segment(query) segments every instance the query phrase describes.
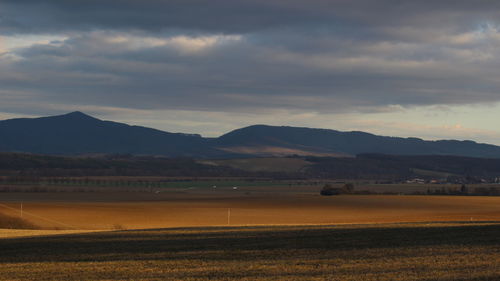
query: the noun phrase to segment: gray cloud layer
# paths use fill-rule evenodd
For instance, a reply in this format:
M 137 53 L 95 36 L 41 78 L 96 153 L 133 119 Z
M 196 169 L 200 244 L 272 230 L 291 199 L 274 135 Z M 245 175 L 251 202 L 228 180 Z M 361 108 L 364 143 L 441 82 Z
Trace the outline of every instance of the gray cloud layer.
M 98 105 L 144 109 L 172 109 L 249 112 L 268 109 L 287 109 L 324 112 L 357 111 L 375 112 L 389 110 L 391 105 L 463 104 L 500 101 L 500 82 L 498 76 L 500 49 L 500 1 L 381 1 L 265 0 L 93 1 L 17 1 L 0 2 L 0 33 L 8 38 L 13 35 L 46 34 L 65 36 L 62 41 L 36 44 L 9 50 L 0 57 L 0 90 L 2 100 L 0 111 L 17 112 L 28 103 L 48 103 Z
M 500 2 L 487 0 L 468 1 L 464 0 L 418 1 L 405 1 L 383 0 L 378 1 L 364 0 L 215 0 L 110 0 L 106 1 L 92 0 L 3 0 L 1 4 L 1 31 L 6 32 L 38 32 L 85 31 L 97 29 L 126 30 L 134 29 L 155 32 L 170 29 L 193 30 L 215 33 L 243 33 L 258 32 L 266 29 L 298 27 L 309 28 L 322 25 L 325 29 L 341 31 L 367 29 L 374 31 L 381 28 L 389 28 L 405 26 L 423 28 L 435 28 L 468 29 L 470 24 L 476 24 L 481 21 L 495 21 L 499 19 Z

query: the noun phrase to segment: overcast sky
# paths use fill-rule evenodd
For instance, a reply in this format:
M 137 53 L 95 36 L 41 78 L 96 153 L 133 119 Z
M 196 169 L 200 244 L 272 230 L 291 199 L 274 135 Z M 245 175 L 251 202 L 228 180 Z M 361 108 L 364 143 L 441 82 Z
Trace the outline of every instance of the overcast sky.
M 147 126 L 173 132 L 199 133 L 205 136 L 216 136 L 236 128 L 253 124 L 287 125 L 365 131 L 384 135 L 421 137 L 427 139 L 465 139 L 500 144 L 500 5 L 500 1 L 464 0 L 417 1 L 373 0 L 138 0 L 105 1 L 99 0 L 0 0 L 0 119 L 53 115 L 79 110 L 100 118 Z

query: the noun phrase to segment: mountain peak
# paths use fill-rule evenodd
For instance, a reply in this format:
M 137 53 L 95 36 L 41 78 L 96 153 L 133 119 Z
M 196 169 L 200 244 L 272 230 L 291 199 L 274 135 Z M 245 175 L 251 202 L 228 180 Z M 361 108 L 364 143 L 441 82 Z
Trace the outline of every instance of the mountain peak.
M 98 121 L 99 119 L 84 113 L 80 111 L 76 111 L 57 116 L 53 116 L 59 119 L 76 120 L 94 121 Z
M 91 116 L 84 113 L 80 111 L 73 111 L 75 112 L 71 112 L 63 115 L 61 116 L 71 117 L 88 118 L 95 118 Z

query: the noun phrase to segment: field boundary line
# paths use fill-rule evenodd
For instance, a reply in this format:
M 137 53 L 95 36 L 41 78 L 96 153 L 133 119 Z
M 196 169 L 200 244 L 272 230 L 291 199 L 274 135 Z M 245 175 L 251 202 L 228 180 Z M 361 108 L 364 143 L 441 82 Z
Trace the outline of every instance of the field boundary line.
M 500 225 L 500 221 L 476 221 L 472 222 L 468 221 L 429 221 L 415 222 L 411 221 L 403 222 L 383 222 L 375 223 L 371 222 L 365 223 L 340 223 L 336 224 L 324 223 L 296 224 L 239 224 L 229 225 L 225 224 L 213 225 L 201 225 L 181 226 L 177 226 L 156 228 L 134 228 L 119 230 L 109 230 L 112 231 L 143 231 L 166 230 L 174 230 L 205 229 L 209 229 L 213 228 L 218 229 L 246 228 L 275 227 L 330 227 L 353 226 L 371 226 L 375 227 L 382 226 L 414 225 L 436 226 L 443 225 L 455 225 L 459 226 L 464 225 Z
M 44 220 L 48 222 L 55 223 L 63 226 L 68 227 L 72 229 L 77 230 L 78 228 L 74 226 L 58 221 L 42 217 L 23 210 L 23 214 L 25 214 L 39 219 Z M 8 209 L 13 210 L 17 212 L 19 212 L 21 211 L 15 208 L 11 207 L 10 207 L 4 204 L 0 203 L 0 207 L 1 206 Z

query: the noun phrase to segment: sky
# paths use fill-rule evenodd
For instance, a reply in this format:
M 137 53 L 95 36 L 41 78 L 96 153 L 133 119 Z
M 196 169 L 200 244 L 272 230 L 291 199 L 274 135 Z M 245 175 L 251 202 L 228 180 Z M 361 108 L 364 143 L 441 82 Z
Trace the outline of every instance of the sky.
M 419 137 L 426 139 L 466 139 L 500 145 L 500 26 L 500 1 L 470 0 L 411 1 L 406 0 L 142 0 L 0 0 L 0 119 L 56 115 L 78 110 L 99 118 L 156 128 L 172 132 L 198 133 L 211 138 L 246 125 L 261 124 L 316 127 L 346 131 L 357 130 L 390 136 Z

